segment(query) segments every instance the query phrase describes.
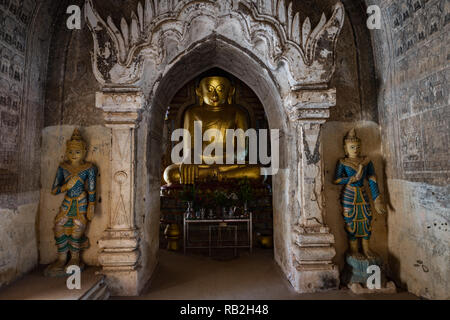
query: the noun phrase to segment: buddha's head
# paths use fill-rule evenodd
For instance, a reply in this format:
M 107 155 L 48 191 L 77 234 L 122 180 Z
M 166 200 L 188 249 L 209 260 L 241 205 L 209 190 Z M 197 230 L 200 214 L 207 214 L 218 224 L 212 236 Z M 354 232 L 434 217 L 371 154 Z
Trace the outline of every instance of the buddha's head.
M 85 158 L 87 152 L 86 148 L 86 144 L 84 140 L 82 138 L 80 133 L 78 129 L 75 129 L 70 140 L 66 142 L 66 156 L 69 161 L 73 164 L 79 164 L 83 162 Z
M 361 141 L 356 135 L 355 129 L 354 128 L 348 132 L 344 139 L 344 150 L 346 155 L 350 158 L 356 158 L 360 156 L 361 152 Z
M 198 87 L 196 89 L 196 93 L 200 99 L 200 105 L 206 104 L 206 105 L 215 107 L 223 105 L 227 103 L 230 104 L 232 103 L 232 99 L 235 92 L 235 89 L 227 78 L 219 76 L 212 76 L 210 77 L 206 77 L 201 80 Z

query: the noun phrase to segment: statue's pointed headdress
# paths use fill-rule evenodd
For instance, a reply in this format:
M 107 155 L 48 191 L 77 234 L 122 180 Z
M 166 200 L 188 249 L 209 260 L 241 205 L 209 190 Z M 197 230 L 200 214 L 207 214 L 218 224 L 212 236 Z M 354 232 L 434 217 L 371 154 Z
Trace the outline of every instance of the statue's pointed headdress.
M 359 142 L 360 144 L 361 140 L 357 137 L 356 133 L 355 128 L 352 128 L 346 135 L 344 139 L 344 144 L 348 142 Z
M 76 128 L 73 132 L 73 133 L 70 140 L 68 140 L 66 144 L 67 148 L 68 149 L 75 148 L 79 148 L 86 149 L 86 143 L 83 139 L 79 130 L 79 129 Z

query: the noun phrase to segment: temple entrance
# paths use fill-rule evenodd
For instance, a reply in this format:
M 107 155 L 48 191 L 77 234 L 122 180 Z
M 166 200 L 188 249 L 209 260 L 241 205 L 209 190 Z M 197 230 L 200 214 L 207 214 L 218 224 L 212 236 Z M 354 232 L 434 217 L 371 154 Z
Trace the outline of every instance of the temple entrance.
M 322 154 L 320 135 L 322 125 L 329 116 L 329 108 L 336 104 L 336 91 L 328 85 L 334 69 L 334 54 L 335 40 L 342 27 L 344 15 L 342 4 L 338 3 L 329 19 L 322 18 L 314 31 L 309 27 L 303 36 L 308 44 L 297 42 L 301 37 L 298 28 L 286 29 L 289 24 L 273 18 L 255 19 L 259 14 L 254 7 L 244 8 L 205 2 L 200 6 L 190 0 L 175 8 L 177 19 L 161 16 L 157 23 L 151 24 L 152 7 L 144 7 L 147 14 L 139 29 L 130 26 L 132 42 L 113 31 L 117 27 L 110 21 L 106 23 L 89 0 L 85 9 L 88 24 L 94 39 L 93 74 L 102 85 L 102 90 L 96 93 L 96 107 L 103 110 L 105 123 L 111 134 L 110 193 L 110 221 L 99 242 L 100 252 L 99 259 L 113 295 L 138 295 L 152 277 L 159 260 L 161 217 L 178 225 L 185 209 L 176 203 L 177 218 L 165 218 L 166 202 L 161 207 L 161 185 L 182 180 L 189 186 L 198 177 L 202 183 L 210 183 L 209 178 L 217 176 L 216 186 L 225 187 L 224 181 L 245 176 L 249 179 L 260 177 L 258 164 L 240 164 L 230 167 L 209 164 L 182 166 L 182 160 L 174 161 L 167 168 L 164 157 L 168 131 L 164 133 L 165 125 L 170 118 L 179 126 L 183 117 L 190 112 L 178 106 L 177 116 L 170 107 L 181 88 L 203 73 L 213 68 L 221 68 L 252 90 L 261 103 L 255 110 L 229 97 L 214 99 L 211 93 L 220 91 L 218 82 L 208 94 L 208 87 L 203 87 L 204 103 L 213 107 L 211 112 L 221 112 L 220 123 L 228 123 L 238 129 L 257 127 L 258 111 L 265 115 L 261 124 L 272 130 L 278 130 L 278 158 L 269 184 L 251 187 L 259 192 L 258 197 L 272 199 L 273 232 L 273 258 L 296 291 L 307 292 L 337 288 L 339 272 L 332 260 L 336 252 L 333 246 L 334 238 L 324 220 Z M 213 209 L 212 216 L 229 214 L 231 205 L 219 205 L 198 207 L 199 212 Z M 270 230 L 270 219 L 260 224 L 251 224 L 255 232 Z M 193 109 L 187 119 L 213 119 Z M 225 112 L 220 106 L 225 102 L 230 105 L 237 103 L 232 112 Z M 229 196 L 235 185 L 224 188 L 222 196 Z M 206 186 L 202 192 L 217 191 L 215 185 Z M 197 103 L 191 89 L 192 101 L 186 103 L 183 108 Z M 292 40 L 286 40 L 285 29 L 292 36 Z M 239 14 L 223 15 L 236 10 Z M 118 48 L 111 54 L 111 46 Z M 279 51 L 281 45 L 286 51 Z M 228 129 L 226 124 L 220 130 Z M 184 186 L 177 191 L 184 192 Z
M 211 76 L 224 78 L 229 80 L 234 91 L 231 98 L 223 107 L 229 114 L 234 107 L 243 118 L 238 120 L 245 124 L 243 128 L 255 133 L 270 134 L 269 126 L 263 106 L 254 92 L 243 82 L 236 77 L 218 68 L 206 71 L 184 85 L 175 95 L 170 103 L 165 116 L 162 140 L 161 176 L 160 229 L 160 249 L 195 256 L 206 256 L 216 260 L 227 260 L 236 259 L 240 256 L 250 254 L 256 250 L 265 250 L 264 256 L 273 256 L 273 226 L 272 179 L 270 175 L 257 177 L 253 175 L 253 167 L 262 165 L 260 160 L 257 164 L 249 164 L 251 152 L 259 152 L 258 136 L 252 141 L 249 136 L 242 138 L 245 164 L 238 167 L 234 164 L 223 165 L 217 174 L 201 174 L 193 181 L 185 181 L 181 177 L 174 181 L 167 181 L 167 172 L 174 165 L 171 155 L 179 141 L 173 141 L 173 134 L 187 123 L 187 119 L 201 99 L 196 92 L 200 86 L 201 80 Z M 218 113 L 207 114 L 212 119 L 204 119 L 203 124 L 214 129 L 228 125 L 228 129 L 237 129 L 235 123 L 229 126 Z M 233 153 L 238 153 L 239 138 L 235 136 Z M 196 110 L 207 110 L 212 107 L 203 103 Z M 243 168 L 240 172 L 234 173 L 233 176 L 227 175 L 230 171 L 228 167 L 232 170 Z M 270 155 L 270 136 L 267 140 Z M 225 148 L 224 153 L 230 151 Z
M 94 282 L 81 281 L 92 297 L 139 296 L 148 284 L 167 298 L 231 298 L 217 293 L 252 291 L 234 298 L 282 298 L 258 294 L 275 292 L 276 282 L 269 282 L 266 267 L 271 266 L 270 273 L 280 269 L 282 279 L 299 294 L 348 288 L 354 292 L 370 292 L 369 277 L 389 291 L 396 288 L 384 280 L 395 279 L 397 285 L 425 298 L 447 298 L 449 290 L 447 222 L 448 170 L 448 58 L 448 1 L 260 0 L 94 0 L 62 1 L 0 0 L 0 250 L 0 288 L 24 276 L 19 297 L 50 292 L 54 283 L 67 292 L 63 278 L 46 281 L 45 276 L 65 276 L 69 267 L 81 267 L 83 276 L 94 276 Z M 259 130 L 278 130 L 276 153 L 261 152 L 261 146 L 272 147 L 272 131 L 262 142 Z M 185 161 L 185 135 L 194 146 L 191 162 Z M 163 289 L 178 287 L 188 283 L 183 297 Z M 229 130 L 233 131 L 230 153 L 222 136 Z M 275 172 L 260 174 L 273 163 Z M 42 286 L 32 288 L 34 275 Z M 172 140 L 172 134 L 181 129 L 182 133 Z M 201 139 L 197 144 L 196 122 Z M 417 28 L 418 38 L 410 35 Z M 196 290 L 200 295 L 186 295 Z

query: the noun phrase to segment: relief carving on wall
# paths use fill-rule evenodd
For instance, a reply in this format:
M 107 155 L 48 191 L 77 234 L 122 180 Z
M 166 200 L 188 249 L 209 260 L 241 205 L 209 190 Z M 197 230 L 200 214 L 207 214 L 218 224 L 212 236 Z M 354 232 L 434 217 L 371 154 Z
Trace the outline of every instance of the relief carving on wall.
M 393 57 L 392 72 L 395 81 L 398 85 L 393 103 L 398 127 L 398 136 L 395 142 L 399 158 L 397 171 L 403 179 L 442 185 L 448 184 L 449 178 L 448 153 L 449 138 L 436 133 L 448 131 L 449 124 L 448 117 L 449 113 L 448 102 L 448 57 L 447 53 L 450 46 L 448 40 L 448 31 L 450 19 L 449 2 L 444 0 L 415 0 L 408 2 L 390 2 L 385 9 L 387 15 L 392 21 L 391 35 L 393 44 L 392 53 Z
M 19 1 L 0 1 L 0 134 L 2 138 L 0 142 L 0 193 L 13 193 L 17 191 L 18 178 L 17 165 L 19 154 L 20 116 L 22 105 L 22 96 L 24 84 L 25 60 L 26 40 L 29 24 L 35 5 L 34 1 L 26 0 Z
M 122 185 L 126 183 L 128 179 L 128 174 L 124 171 L 117 171 L 114 175 L 114 181 L 118 184 L 119 188 L 119 198 L 118 198 L 111 216 L 111 224 L 115 226 L 130 227 L 129 218 L 130 214 L 126 208 L 122 189 Z
M 138 83 L 143 74 L 144 59 L 152 59 L 156 65 L 172 63 L 184 51 L 193 44 L 213 36 L 229 39 L 256 55 L 269 69 L 274 70 L 283 60 L 288 66 L 289 80 L 292 88 L 297 88 L 309 84 L 328 83 L 334 71 L 334 55 L 336 40 L 344 21 L 344 6 L 339 2 L 335 5 L 332 16 L 328 20 L 323 13 L 318 25 L 312 27 L 309 17 L 300 22 L 300 12 L 293 12 L 292 1 L 284 0 L 239 0 L 239 6 L 235 6 L 231 1 L 199 1 L 187 0 L 155 1 L 148 0 L 139 2 L 131 17 L 122 17 L 118 26 L 110 16 L 104 20 L 94 7 L 92 0 L 86 0 L 85 11 L 86 20 L 94 39 L 94 49 L 92 60 L 94 73 L 100 84 L 113 84 L 130 85 Z

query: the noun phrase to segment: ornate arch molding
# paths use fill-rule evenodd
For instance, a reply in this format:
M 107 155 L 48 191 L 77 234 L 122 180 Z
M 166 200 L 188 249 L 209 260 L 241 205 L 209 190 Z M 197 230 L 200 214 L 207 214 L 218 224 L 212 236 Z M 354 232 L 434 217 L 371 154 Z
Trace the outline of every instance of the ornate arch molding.
M 193 43 L 215 35 L 229 39 L 250 50 L 262 61 L 269 70 L 275 71 L 283 60 L 287 64 L 289 83 L 292 90 L 308 86 L 326 86 L 334 72 L 336 41 L 344 22 L 344 7 L 340 1 L 335 5 L 332 15 L 328 21 L 323 13 L 319 23 L 313 28 L 308 17 L 300 22 L 300 12 L 293 13 L 291 0 L 229 0 L 225 1 L 173 0 L 162 1 L 150 0 L 139 2 L 131 17 L 122 17 L 118 26 L 109 15 L 105 20 L 96 10 L 92 0 L 86 0 L 85 15 L 94 40 L 94 50 L 92 57 L 94 75 L 101 84 L 107 86 L 137 86 L 142 79 L 145 59 L 151 59 L 157 68 L 170 64 Z
M 143 243 L 158 243 L 149 239 L 155 234 L 144 233 L 136 216 L 144 214 L 137 198 L 137 181 L 145 175 L 145 168 L 139 166 L 136 160 L 137 151 L 143 150 L 144 141 L 137 142 L 137 135 L 150 129 L 137 130 L 142 115 L 156 120 L 168 103 L 167 99 L 175 92 L 175 86 L 167 87 L 167 83 L 179 82 L 179 78 L 209 67 L 226 65 L 235 76 L 243 75 L 255 88 L 255 92 L 265 105 L 271 127 L 289 130 L 289 136 L 285 141 L 286 170 L 277 177 L 278 198 L 280 205 L 277 210 L 283 215 L 276 227 L 276 242 L 285 249 L 279 251 L 276 259 L 297 291 L 308 292 L 337 288 L 339 284 L 339 271 L 332 261 L 335 254 L 334 238 L 324 221 L 322 147 L 320 143 L 321 126 L 329 116 L 329 108 L 336 104 L 336 90 L 327 86 L 334 72 L 336 41 L 344 23 L 344 9 L 341 2 L 337 3 L 328 21 L 324 14 L 314 29 L 308 18 L 300 22 L 300 14 L 294 12 L 291 0 L 141 0 L 130 17 L 122 17 L 118 26 L 109 15 L 105 20 L 96 10 L 92 0 L 85 0 L 85 17 L 94 39 L 92 62 L 94 75 L 104 88 L 96 96 L 96 106 L 103 110 L 106 124 L 111 130 L 111 206 L 110 223 L 99 243 L 101 250 L 99 260 L 114 295 L 137 295 L 149 278 L 157 260 Z M 296 190 L 296 197 L 281 194 L 287 190 Z M 143 115 L 143 111 L 150 102 L 152 113 Z

